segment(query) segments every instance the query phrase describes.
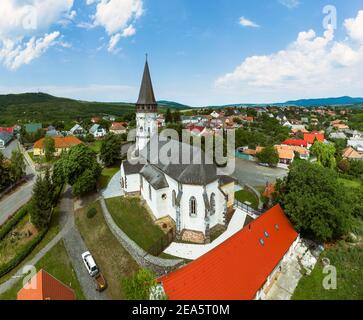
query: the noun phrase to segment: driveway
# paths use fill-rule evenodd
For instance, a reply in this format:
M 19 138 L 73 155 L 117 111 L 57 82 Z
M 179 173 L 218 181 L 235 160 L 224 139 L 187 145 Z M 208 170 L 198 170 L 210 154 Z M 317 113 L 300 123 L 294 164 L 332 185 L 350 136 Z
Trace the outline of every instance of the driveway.
M 76 273 L 84 294 L 87 300 L 104 300 L 108 299 L 105 292 L 100 293 L 96 291 L 95 283 L 93 279 L 89 274 L 82 260 L 81 254 L 85 252 L 89 251 L 78 230 L 75 225 L 74 216 L 74 204 L 72 192 L 70 186 L 65 193 L 60 205 L 61 212 L 67 212 L 71 215 L 70 222 L 70 226 L 67 232 L 63 235 L 64 244 L 73 267 Z
M 238 180 L 241 185 L 248 184 L 255 187 L 258 186 L 262 186 L 266 185 L 266 182 L 274 182 L 278 179 L 282 178 L 288 174 L 288 171 L 280 168 L 271 168 L 260 166 L 255 162 L 242 159 L 235 157 L 236 165 L 235 171 L 232 176 Z
M 5 149 L 0 149 L 0 153 L 1 152 L 3 153 L 5 157 L 10 158 L 13 150 L 17 151 L 18 149 L 18 145 L 17 140 L 13 140 L 7 145 Z

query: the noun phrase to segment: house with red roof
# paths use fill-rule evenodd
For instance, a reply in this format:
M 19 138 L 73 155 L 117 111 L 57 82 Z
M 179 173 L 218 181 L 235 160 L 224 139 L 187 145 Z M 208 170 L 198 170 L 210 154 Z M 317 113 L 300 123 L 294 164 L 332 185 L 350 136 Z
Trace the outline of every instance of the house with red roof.
M 17 300 L 76 300 L 76 296 L 74 292 L 71 288 L 67 286 L 45 271 L 41 269 L 37 274 L 32 277 L 17 294 Z
M 224 242 L 196 260 L 179 269 L 159 278 L 158 281 L 168 299 L 173 300 L 244 300 L 263 299 L 274 281 L 281 271 L 282 267 L 289 257 L 293 256 L 295 247 L 299 240 L 299 235 L 289 221 L 280 205 L 277 205 L 249 224 Z
M 5 133 L 11 134 L 11 136 L 14 132 L 14 127 L 0 127 L 0 132 Z
M 324 133 L 316 131 L 313 131 L 309 133 L 304 133 L 304 139 L 307 143 L 309 148 L 310 147 L 314 144 L 314 143 L 316 140 L 320 142 L 324 142 L 325 138 Z
M 307 141 L 306 141 L 302 139 L 288 139 L 286 140 L 281 143 L 283 145 L 294 146 L 305 147 L 305 149 L 308 145 Z

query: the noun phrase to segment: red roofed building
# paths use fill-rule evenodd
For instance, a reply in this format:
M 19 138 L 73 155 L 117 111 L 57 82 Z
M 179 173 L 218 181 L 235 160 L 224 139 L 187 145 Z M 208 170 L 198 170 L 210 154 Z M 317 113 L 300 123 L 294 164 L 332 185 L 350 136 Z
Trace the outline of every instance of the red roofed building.
M 17 300 L 76 300 L 75 294 L 73 290 L 59 281 L 44 270 L 40 270 L 17 294 Z
M 288 139 L 283 142 L 280 144 L 285 145 L 294 146 L 307 147 L 308 145 L 307 141 L 300 139 Z
M 188 124 L 187 129 L 192 132 L 190 133 L 197 135 L 201 135 L 205 134 L 206 128 L 207 127 L 194 125 L 189 125 Z
M 313 145 L 315 141 L 316 140 L 320 142 L 324 142 L 325 138 L 324 134 L 316 131 L 314 131 L 310 133 L 304 133 L 304 139 L 308 144 L 309 145 Z
M 56 137 L 52 137 L 54 141 L 55 145 L 55 151 L 54 155 L 57 156 L 61 155 L 62 151 L 67 151 L 72 147 L 78 145 L 82 143 L 77 137 L 73 136 L 68 136 L 64 137 L 62 136 L 58 136 Z M 45 155 L 44 138 L 42 138 L 34 143 L 33 152 L 34 156 L 43 156 Z
M 15 133 L 14 132 L 14 128 L 12 127 L 0 127 L 0 132 L 11 134 Z
M 249 300 L 263 298 L 266 290 L 270 287 L 272 281 L 280 271 L 283 261 L 292 253 L 300 237 L 285 215 L 281 207 L 277 205 L 252 222 L 233 236 L 198 259 L 181 268 L 157 280 L 163 285 L 166 296 L 171 300 Z

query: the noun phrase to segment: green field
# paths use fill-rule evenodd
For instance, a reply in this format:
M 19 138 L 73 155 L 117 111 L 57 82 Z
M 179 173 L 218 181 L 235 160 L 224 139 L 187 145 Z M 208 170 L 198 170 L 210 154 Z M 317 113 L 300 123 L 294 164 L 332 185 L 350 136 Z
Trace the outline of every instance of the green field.
M 80 232 L 102 273 L 105 277 L 108 284 L 108 288 L 106 291 L 108 297 L 118 300 L 124 298 L 122 290 L 122 279 L 128 277 L 138 270 L 139 268 L 136 262 L 122 246 L 114 236 L 108 227 L 103 216 L 99 202 L 95 202 L 86 208 L 78 210 L 75 214 L 76 216 L 76 223 Z M 95 208 L 97 211 L 96 215 L 92 218 L 87 218 L 87 211 L 91 208 Z
M 107 168 L 103 168 L 101 175 L 99 179 L 99 187 L 102 189 L 106 188 L 108 184 L 114 175 L 120 170 L 120 166 L 118 165 L 116 166 Z
M 251 205 L 250 205 L 252 208 L 257 210 L 258 208 L 259 200 L 257 196 L 252 192 L 248 190 L 244 189 L 236 192 L 235 193 L 235 199 L 242 203 L 245 203 L 246 201 L 251 203 Z
M 140 203 L 140 198 L 134 198 L 116 197 L 118 198 L 107 199 L 106 202 L 108 208 L 116 224 L 133 240 L 142 248 L 147 251 L 157 242 L 164 237 L 163 231 L 155 224 L 147 211 Z
M 337 271 L 337 290 L 326 290 L 323 286 L 323 279 L 328 275 L 323 273 L 323 267 L 320 258 L 310 276 L 305 275 L 300 281 L 293 295 L 292 299 L 297 300 L 345 300 L 350 299 L 363 300 L 363 249 L 361 244 L 356 246 L 347 244 L 342 241 L 342 242 L 332 248 L 327 249 L 326 251 L 322 253 L 321 258 L 326 257 L 330 259 L 331 265 L 335 266 Z
M 49 273 L 64 284 L 72 288 L 76 295 L 77 299 L 84 300 L 84 296 L 80 285 L 66 251 L 64 246 L 63 241 L 61 241 L 51 249 L 35 266 L 37 271 L 42 269 Z M 22 287 L 22 279 L 20 279 L 11 289 L 1 295 L 0 296 L 0 300 L 15 300 L 18 292 Z

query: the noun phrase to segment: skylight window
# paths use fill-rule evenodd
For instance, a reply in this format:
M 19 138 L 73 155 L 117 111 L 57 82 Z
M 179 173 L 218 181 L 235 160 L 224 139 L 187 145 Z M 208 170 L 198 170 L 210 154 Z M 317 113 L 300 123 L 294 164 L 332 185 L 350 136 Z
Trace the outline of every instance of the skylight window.
M 279 228 L 279 225 L 277 224 L 275 224 L 275 228 L 278 232 Z
M 259 241 L 262 246 L 264 246 L 265 243 L 263 239 L 261 238 Z
M 264 231 L 264 234 L 267 239 L 269 236 L 268 232 L 266 231 Z

